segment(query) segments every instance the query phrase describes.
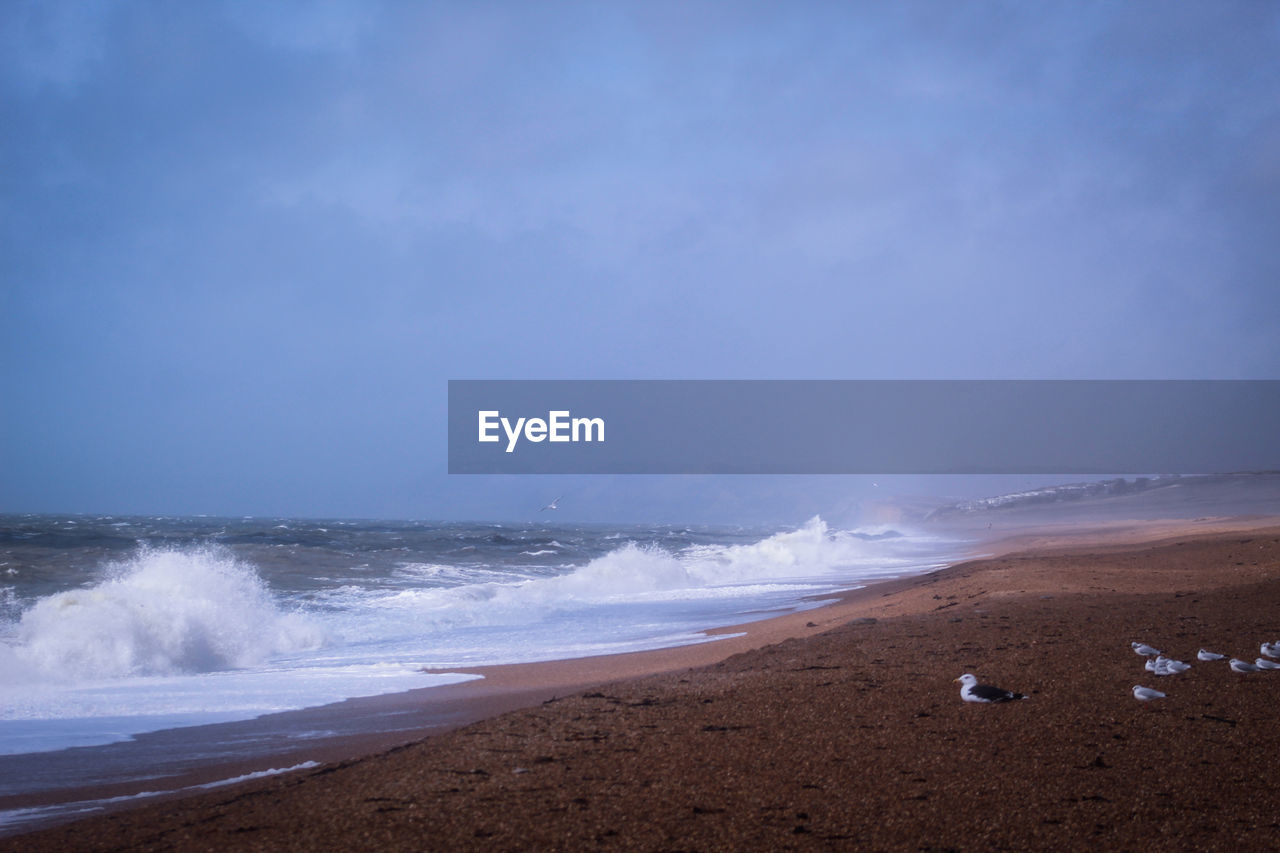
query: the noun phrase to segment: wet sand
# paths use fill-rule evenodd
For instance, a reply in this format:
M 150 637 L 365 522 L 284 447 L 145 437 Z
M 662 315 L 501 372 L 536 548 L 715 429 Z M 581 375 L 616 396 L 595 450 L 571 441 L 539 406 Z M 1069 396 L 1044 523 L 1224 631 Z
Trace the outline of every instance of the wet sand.
M 1252 660 L 1262 640 L 1280 640 L 1280 522 L 1249 520 L 1125 524 L 1045 530 L 994 547 L 999 556 L 853 592 L 830 607 L 755 624 L 747 637 L 656 653 L 488 669 L 485 680 L 453 688 L 461 728 L 360 758 L 1 839 L 0 850 L 405 849 L 960 849 L 1280 849 L 1280 814 L 1272 794 L 1280 780 L 1280 672 L 1245 675 L 1194 658 L 1200 646 Z M 989 706 L 962 703 L 953 679 L 963 672 L 1030 695 L 1029 701 Z M 1128 646 L 1131 639 L 1148 641 L 1194 666 L 1182 675 L 1153 678 Z M 1144 706 L 1129 691 L 1138 682 L 1166 691 L 1169 697 Z

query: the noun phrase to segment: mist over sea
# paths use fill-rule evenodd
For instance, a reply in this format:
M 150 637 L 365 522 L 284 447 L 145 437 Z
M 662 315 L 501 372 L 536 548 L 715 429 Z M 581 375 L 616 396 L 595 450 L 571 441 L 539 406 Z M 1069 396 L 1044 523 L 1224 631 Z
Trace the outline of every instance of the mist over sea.
M 0 756 L 117 742 L 143 732 L 237 719 L 461 680 L 470 676 L 423 673 L 424 669 L 578 657 L 710 641 L 704 630 L 818 605 L 811 597 L 874 579 L 927 570 L 959 552 L 959 543 L 888 526 L 835 531 L 818 517 L 795 529 L 578 525 L 553 523 L 483 524 L 336 520 L 0 516 Z

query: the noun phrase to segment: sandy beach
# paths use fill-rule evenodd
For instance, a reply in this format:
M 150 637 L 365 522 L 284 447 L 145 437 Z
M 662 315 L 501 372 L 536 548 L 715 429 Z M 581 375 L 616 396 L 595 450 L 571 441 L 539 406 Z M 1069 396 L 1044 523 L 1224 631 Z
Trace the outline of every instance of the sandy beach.
M 1261 641 L 1280 641 L 1280 520 L 1253 518 L 1110 525 L 1046 530 L 993 545 L 994 556 L 855 591 L 826 608 L 750 625 L 745 635 L 702 646 L 579 661 L 488 668 L 484 680 L 442 689 L 460 727 L 407 744 L 346 743 L 349 757 L 312 769 L 149 804 L 1 840 L 0 850 L 469 849 L 769 850 L 803 848 L 935 850 L 1119 849 L 1280 850 L 1280 817 L 1272 794 L 1280 778 L 1273 756 L 1280 754 L 1280 671 L 1237 675 L 1223 662 L 1197 662 L 1200 646 L 1253 661 Z M 1030 700 L 996 705 L 964 704 L 953 680 L 963 672 L 1028 695 Z M 1146 641 L 1194 667 L 1181 675 L 1154 678 L 1128 645 Z M 1144 705 L 1130 694 L 1135 683 L 1158 688 L 1168 697 Z

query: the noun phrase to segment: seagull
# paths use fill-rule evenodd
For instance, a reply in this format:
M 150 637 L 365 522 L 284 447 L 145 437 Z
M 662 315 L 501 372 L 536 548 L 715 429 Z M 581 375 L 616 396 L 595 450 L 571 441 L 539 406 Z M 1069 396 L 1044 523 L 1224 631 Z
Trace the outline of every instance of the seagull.
M 1136 654 L 1145 656 L 1158 655 L 1162 655 L 1161 651 L 1145 643 L 1136 642 L 1132 642 L 1131 647 Z
M 1268 643 L 1264 642 L 1260 648 L 1261 654 L 1266 657 L 1275 658 L 1280 658 L 1280 643 Z
M 1165 698 L 1166 694 L 1160 691 L 1150 688 L 1136 685 L 1132 687 L 1133 696 L 1138 700 L 1145 703 L 1155 699 Z
M 962 684 L 961 697 L 966 702 L 995 703 L 1030 698 L 1022 694 L 987 685 L 982 685 L 978 683 L 976 676 L 967 673 L 953 680 Z
M 1202 648 L 1198 651 L 1197 656 L 1198 660 L 1205 661 L 1214 661 L 1224 659 L 1224 655 L 1208 651 Z
M 550 510 L 558 510 L 558 502 L 564 497 L 561 495 L 545 506 L 540 509 L 539 512 Z
M 1177 660 L 1166 658 L 1162 655 L 1152 659 L 1148 659 L 1145 666 L 1146 670 L 1151 672 L 1158 676 L 1165 676 L 1177 674 L 1186 671 L 1192 667 L 1188 664 Z
M 1280 662 L 1268 660 L 1260 657 L 1256 659 L 1255 664 L 1256 667 L 1262 670 L 1280 670 Z
M 1230 669 L 1238 673 L 1251 673 L 1260 671 L 1260 667 L 1252 663 L 1233 658 L 1229 661 Z

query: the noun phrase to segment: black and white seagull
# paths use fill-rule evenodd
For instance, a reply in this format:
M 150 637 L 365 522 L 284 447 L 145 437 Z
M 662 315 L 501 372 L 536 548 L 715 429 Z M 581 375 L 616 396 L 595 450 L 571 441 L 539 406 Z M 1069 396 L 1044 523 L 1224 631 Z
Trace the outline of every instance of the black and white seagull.
M 1265 642 L 1260 646 L 1260 651 L 1263 656 L 1271 658 L 1280 658 L 1280 643 L 1269 643 Z
M 1280 670 L 1280 662 L 1278 662 L 1259 657 L 1255 661 L 1255 666 L 1262 670 Z
M 1260 671 L 1260 667 L 1252 663 L 1238 659 L 1232 658 L 1229 663 L 1231 669 L 1238 673 L 1252 673 Z
M 548 504 L 541 508 L 539 512 L 550 510 L 558 510 L 558 502 L 564 497 L 561 495 L 556 498 Z
M 996 703 L 1029 698 L 1023 694 L 988 685 L 979 684 L 976 676 L 966 673 L 953 680 L 962 684 L 961 697 L 965 702 L 990 703 Z

